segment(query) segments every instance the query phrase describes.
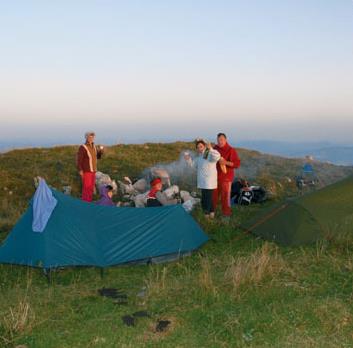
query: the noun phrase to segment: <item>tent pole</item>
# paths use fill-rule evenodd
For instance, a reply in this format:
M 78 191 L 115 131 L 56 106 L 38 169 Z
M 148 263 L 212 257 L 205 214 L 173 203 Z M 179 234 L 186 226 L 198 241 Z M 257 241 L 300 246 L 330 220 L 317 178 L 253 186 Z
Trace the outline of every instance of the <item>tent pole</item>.
M 45 268 L 44 267 L 43 272 L 47 280 L 48 285 L 50 285 L 51 281 L 50 272 L 51 274 L 50 268 Z
M 102 280 L 104 277 L 104 269 L 102 266 L 100 269 L 100 276 Z

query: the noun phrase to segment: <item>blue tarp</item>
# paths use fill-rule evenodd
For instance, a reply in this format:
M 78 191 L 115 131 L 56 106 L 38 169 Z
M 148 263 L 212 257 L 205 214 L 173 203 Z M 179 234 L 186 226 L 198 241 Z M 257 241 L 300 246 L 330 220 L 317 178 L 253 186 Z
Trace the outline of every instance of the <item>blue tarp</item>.
M 47 185 L 44 179 L 40 179 L 38 187 L 33 198 L 33 213 L 32 230 L 35 232 L 43 232 L 53 211 L 56 207 L 57 201 L 54 197 L 51 190 Z

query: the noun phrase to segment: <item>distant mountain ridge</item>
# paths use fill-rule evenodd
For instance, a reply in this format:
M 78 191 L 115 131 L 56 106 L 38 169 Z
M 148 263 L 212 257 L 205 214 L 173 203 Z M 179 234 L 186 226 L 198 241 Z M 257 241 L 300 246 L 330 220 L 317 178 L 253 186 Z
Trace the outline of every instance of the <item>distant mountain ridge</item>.
M 285 157 L 294 158 L 302 158 L 308 155 L 313 156 L 315 160 L 332 163 L 333 164 L 351 166 L 353 165 L 353 145 L 344 145 L 325 142 L 300 142 L 296 143 L 292 142 L 279 141 L 257 140 L 254 141 L 248 140 L 236 142 L 231 142 L 234 146 L 258 151 L 263 153 Z M 23 140 L 14 143 L 9 141 L 0 141 L 0 152 L 4 152 L 12 149 L 37 147 L 48 147 L 66 145 L 69 143 L 53 141 L 55 142 L 46 141 L 42 143 L 34 144 L 30 141 Z M 142 141 L 137 143 L 143 143 Z
M 307 155 L 313 156 L 317 161 L 328 162 L 338 165 L 353 165 L 353 145 L 339 145 L 326 142 L 310 143 L 296 143 L 277 141 L 263 141 L 242 141 L 238 143 L 238 146 L 259 151 L 265 153 L 287 157 L 296 157 L 301 158 Z

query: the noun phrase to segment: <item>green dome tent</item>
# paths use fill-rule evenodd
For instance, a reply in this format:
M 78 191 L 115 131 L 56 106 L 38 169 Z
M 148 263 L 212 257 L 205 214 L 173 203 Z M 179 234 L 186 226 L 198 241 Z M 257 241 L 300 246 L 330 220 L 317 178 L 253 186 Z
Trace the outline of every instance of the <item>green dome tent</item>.
M 56 206 L 52 211 L 43 231 L 39 233 L 33 231 L 34 212 L 32 199 L 29 207 L 10 233 L 0 248 L 0 263 L 17 264 L 48 269 L 66 266 L 93 266 L 104 267 L 127 263 L 138 263 L 160 261 L 176 258 L 200 247 L 208 238 L 196 222 L 180 205 L 155 208 L 124 208 L 100 206 L 84 202 L 51 189 L 52 196 L 56 199 Z
M 350 177 L 317 191 L 273 205 L 268 208 L 263 210 L 252 219 L 241 225 L 244 229 L 262 238 L 275 241 L 282 245 L 300 245 L 309 244 L 324 238 L 328 238 L 343 229 L 351 228 L 353 234 L 353 177 Z

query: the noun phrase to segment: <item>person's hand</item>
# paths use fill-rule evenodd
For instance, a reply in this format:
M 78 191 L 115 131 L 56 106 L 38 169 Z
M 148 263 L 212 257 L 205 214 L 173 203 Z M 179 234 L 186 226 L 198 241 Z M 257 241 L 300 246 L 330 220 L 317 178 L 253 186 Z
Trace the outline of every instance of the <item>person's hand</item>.
M 212 143 L 208 143 L 207 145 L 207 149 L 212 150 Z
M 79 173 L 80 176 L 83 177 L 83 170 L 80 170 Z
M 219 164 L 222 165 L 226 165 L 227 163 L 227 162 L 222 156 L 219 160 Z

